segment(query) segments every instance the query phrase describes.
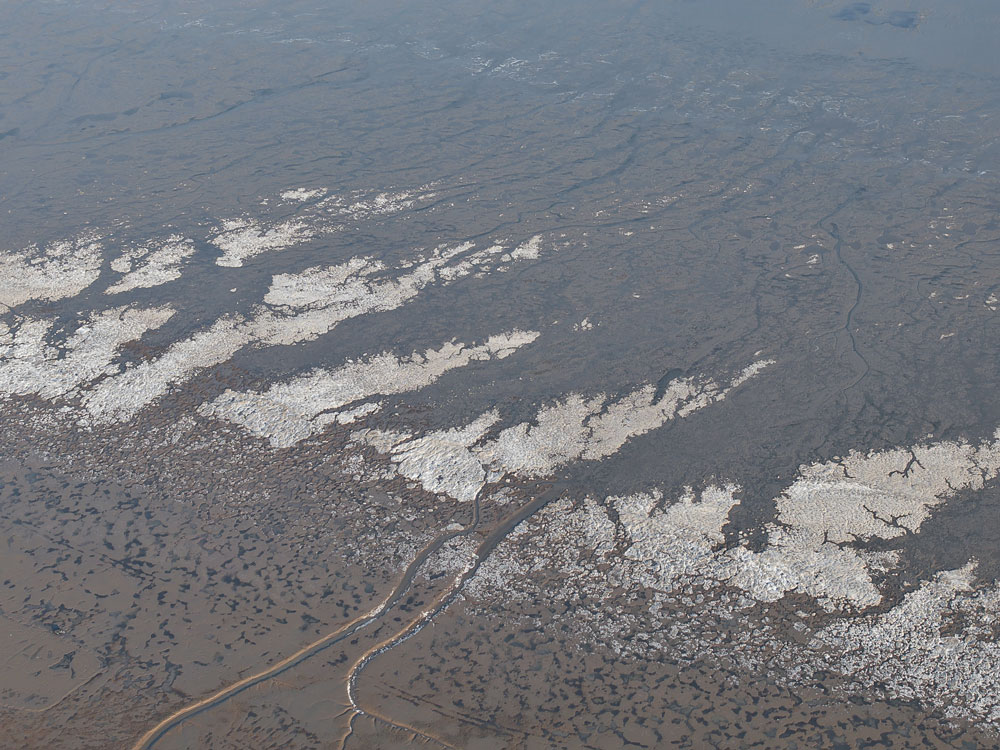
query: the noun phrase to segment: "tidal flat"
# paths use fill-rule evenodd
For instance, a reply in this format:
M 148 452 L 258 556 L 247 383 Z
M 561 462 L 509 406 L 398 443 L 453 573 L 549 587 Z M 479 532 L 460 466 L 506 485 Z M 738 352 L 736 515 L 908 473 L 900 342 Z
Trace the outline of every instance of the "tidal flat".
M 977 3 L 708 2 L 440 2 L 340 4 L 80 0 L 0 7 L 0 747 L 95 750 L 449 748 L 968 748 L 1000 745 L 1000 235 L 996 10 Z

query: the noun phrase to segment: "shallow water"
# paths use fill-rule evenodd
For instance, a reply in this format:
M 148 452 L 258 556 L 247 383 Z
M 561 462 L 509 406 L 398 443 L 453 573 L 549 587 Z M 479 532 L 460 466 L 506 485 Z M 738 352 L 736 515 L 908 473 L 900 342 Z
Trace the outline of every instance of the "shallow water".
M 416 602 L 448 601 L 448 608 L 358 672 L 356 701 L 344 689 L 350 663 L 422 611 L 393 610 L 345 654 L 320 658 L 169 731 L 155 746 L 329 746 L 354 727 L 347 747 L 414 743 L 412 729 L 455 746 L 659 746 L 674 737 L 661 709 L 623 696 L 633 684 L 671 706 L 699 700 L 662 675 L 719 671 L 734 706 L 748 701 L 754 679 L 764 679 L 789 728 L 828 712 L 794 742 L 857 744 L 873 722 L 932 717 L 899 746 L 993 742 L 1000 720 L 990 669 L 968 665 L 995 663 L 996 503 L 998 252 L 997 11 L 990 3 L 694 2 L 485 3 L 182 3 L 67 2 L 9 6 L 0 11 L 0 252 L 0 394 L 10 475 L 4 482 L 5 587 L 0 616 L 51 651 L 54 638 L 98 672 L 0 688 L 1 714 L 21 746 L 129 747 L 160 720 L 307 645 L 378 605 L 425 545 L 469 522 L 473 496 L 484 514 L 467 538 L 479 544 L 534 497 L 565 499 L 477 557 L 475 546 L 436 552 L 412 582 Z M 505 646 L 459 647 L 477 632 L 531 627 L 554 655 L 525 677 Z M 719 519 L 678 522 L 677 504 L 718 488 L 726 488 Z M 911 630 L 930 667 L 914 675 L 889 623 Z M 732 729 L 682 742 L 751 747 L 756 723 Z M 833 661 L 829 639 L 856 616 L 854 663 Z M 558 651 L 611 660 L 598 690 L 559 688 L 591 680 L 591 665 Z M 610 694 L 625 704 L 598 726 L 579 722 Z M 120 571 L 110 591 L 97 591 L 87 559 Z M 819 694 L 805 713 L 779 696 L 809 688 Z M 514 679 L 519 687 L 473 701 L 474 688 Z M 119 529 L 118 495 L 145 509 Z M 657 498 L 638 522 L 621 498 Z M 726 617 L 753 623 L 728 642 L 720 637 Z M 40 461 L 55 478 L 41 486 L 23 472 Z M 761 576 L 749 583 L 730 573 L 737 558 Z M 467 583 L 451 584 L 474 558 L 483 565 Z M 542 688 L 567 697 L 537 703 L 524 696 Z M 765 654 L 781 647 L 792 655 L 772 665 Z M 816 570 L 815 585 L 785 568 Z

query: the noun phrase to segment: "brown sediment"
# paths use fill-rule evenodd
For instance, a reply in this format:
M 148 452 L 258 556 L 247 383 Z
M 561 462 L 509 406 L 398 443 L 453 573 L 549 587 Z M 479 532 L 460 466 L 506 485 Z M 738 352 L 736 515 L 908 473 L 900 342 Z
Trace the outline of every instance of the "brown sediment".
M 374 661 L 365 676 L 362 698 L 401 723 L 412 723 L 424 733 L 430 729 L 455 746 L 474 747 L 474 738 L 486 736 L 481 747 L 513 749 L 529 747 L 578 750 L 589 747 L 778 747 L 887 746 L 907 748 L 992 747 L 996 742 L 976 727 L 955 725 L 913 703 L 866 699 L 847 700 L 835 691 L 840 682 L 833 678 L 792 689 L 771 677 L 708 658 L 690 662 L 678 661 L 671 652 L 635 657 L 618 655 L 597 640 L 565 632 L 565 617 L 554 611 L 548 598 L 521 607 L 514 618 L 467 600 L 457 604 L 440 618 L 437 629 L 428 628 L 383 662 Z M 356 747 L 390 747 L 371 728 L 358 724 Z M 487 718 L 488 724 L 476 726 L 468 716 Z M 466 647 L 461 658 L 455 659 L 456 643 Z M 519 732 L 501 736 L 513 723 Z M 447 663 L 446 671 L 431 669 Z
M 409 564 L 393 589 L 377 606 L 334 631 L 309 644 L 277 663 L 238 681 L 207 697 L 178 710 L 147 731 L 133 746 L 133 750 L 149 750 L 167 733 L 187 719 L 221 704 L 249 688 L 276 677 L 336 643 L 340 642 L 380 619 L 389 612 L 411 586 L 415 577 L 427 560 L 448 542 L 458 537 L 471 535 L 478 530 L 481 517 L 481 491 L 473 502 L 473 518 L 466 527 L 440 535 L 424 547 Z M 477 547 L 475 557 L 455 579 L 453 584 L 438 594 L 429 607 L 423 609 L 388 636 L 370 647 L 352 662 L 345 676 L 344 683 L 349 706 L 344 713 L 350 715 L 347 732 L 340 742 L 342 748 L 351 735 L 353 723 L 358 715 L 366 715 L 392 726 L 451 748 L 455 746 L 441 738 L 383 714 L 359 707 L 352 691 L 359 675 L 371 659 L 388 651 L 418 632 L 451 604 L 464 585 L 478 570 L 480 565 L 517 525 L 557 496 L 555 489 L 551 487 L 510 514 L 501 519 Z
M 41 714 L 60 705 L 68 698 L 102 675 L 103 670 L 94 654 L 88 651 L 82 653 L 77 649 L 67 652 L 58 635 L 39 628 L 24 626 L 0 614 L 0 629 L 6 637 L 0 639 L 0 666 L 3 674 L 14 674 L 20 677 L 13 684 L 5 682 L 0 689 L 0 706 L 20 712 Z M 72 671 L 66 665 L 61 669 L 58 657 L 62 651 L 64 661 L 72 663 Z M 7 562 L 1 555 L 0 562 Z M 36 705 L 43 700 L 45 705 Z
M 375 621 L 390 608 L 403 594 L 426 559 L 449 540 L 462 534 L 471 533 L 476 523 L 465 529 L 441 535 L 424 547 L 406 569 L 396 586 L 376 607 L 337 629 L 303 647 L 291 655 L 271 666 L 229 685 L 221 690 L 182 709 L 165 718 L 147 732 L 133 746 L 133 750 L 148 750 L 166 733 L 189 717 L 215 706 L 251 687 L 274 677 L 302 662 L 323 649 L 351 635 Z M 475 514 L 478 521 L 478 499 Z
M 375 712 L 360 708 L 354 694 L 354 688 L 360 674 L 371 660 L 385 653 L 417 633 L 450 605 L 468 580 L 478 572 L 479 568 L 489 555 L 510 533 L 521 522 L 532 515 L 557 496 L 554 486 L 530 501 L 513 513 L 502 519 L 494 529 L 477 548 L 474 560 L 456 577 L 454 585 L 442 592 L 430 607 L 411 620 L 389 637 L 372 646 L 353 663 L 347 674 L 346 685 L 348 699 L 355 714 L 368 714 L 399 728 L 415 732 L 448 748 L 456 747 L 442 738 L 434 736 Z M 476 506 L 477 523 L 479 515 L 479 500 L 477 495 Z M 342 749 L 347 738 L 341 744 Z
M 152 424 L 134 435 L 157 444 L 138 451 L 123 440 L 100 456 L 91 446 L 105 437 L 71 430 L 50 441 L 27 428 L 6 434 L 0 475 L 7 560 L 0 600 L 4 615 L 45 632 L 59 628 L 63 651 L 78 650 L 74 666 L 80 674 L 84 652 L 92 649 L 106 666 L 96 678 L 41 715 L 0 707 L 0 714 L 12 740 L 72 747 L 130 747 L 157 719 L 262 669 L 258 665 L 282 658 L 282 644 L 313 642 L 369 614 L 389 593 L 404 566 L 453 517 L 470 511 L 444 499 L 414 509 L 402 505 L 403 483 L 358 476 L 369 471 L 346 455 L 354 478 L 343 475 L 344 466 L 327 462 L 328 448 L 298 457 L 289 467 L 276 472 L 251 445 L 221 447 L 218 437 L 203 444 L 198 461 L 189 456 L 190 439 L 183 437 L 185 459 L 178 460 L 174 441 Z M 223 497 L 202 482 L 224 474 L 229 477 Z M 33 457 L 43 450 L 59 458 L 58 464 Z M 141 465 L 128 460 L 138 453 L 147 458 Z M 103 708 L 99 716 L 88 709 L 99 701 Z M 218 622 L 219 607 L 232 614 Z M 124 717 L 113 726 L 107 722 L 112 715 Z

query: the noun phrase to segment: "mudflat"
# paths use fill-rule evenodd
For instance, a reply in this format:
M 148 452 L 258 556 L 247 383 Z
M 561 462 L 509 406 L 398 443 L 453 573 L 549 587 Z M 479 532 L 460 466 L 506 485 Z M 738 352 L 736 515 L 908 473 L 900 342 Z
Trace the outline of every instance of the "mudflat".
M 119 6 L 83 1 L 0 8 L 0 420 L 0 746 L 24 748 L 267 748 L 990 747 L 1000 742 L 1000 399 L 1000 244 L 996 10 L 977 5 L 798 2 L 369 3 L 333 9 L 326 3 L 142 2 Z

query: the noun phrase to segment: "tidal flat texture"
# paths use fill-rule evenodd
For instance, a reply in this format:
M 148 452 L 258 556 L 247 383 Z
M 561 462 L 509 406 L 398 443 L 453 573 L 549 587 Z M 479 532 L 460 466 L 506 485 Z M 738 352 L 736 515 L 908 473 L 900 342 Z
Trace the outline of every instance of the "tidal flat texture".
M 603 2 L 210 2 L 77 0 L 0 6 L 0 748 L 60 750 L 507 748 L 980 748 L 1000 745 L 1000 60 L 994 50 L 1000 11 L 977 2 L 842 3 L 830 0 Z

